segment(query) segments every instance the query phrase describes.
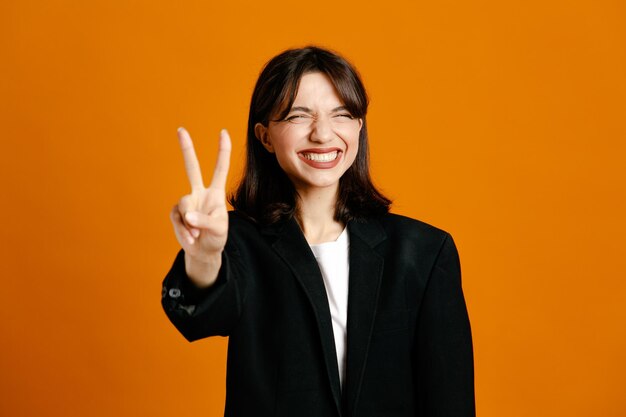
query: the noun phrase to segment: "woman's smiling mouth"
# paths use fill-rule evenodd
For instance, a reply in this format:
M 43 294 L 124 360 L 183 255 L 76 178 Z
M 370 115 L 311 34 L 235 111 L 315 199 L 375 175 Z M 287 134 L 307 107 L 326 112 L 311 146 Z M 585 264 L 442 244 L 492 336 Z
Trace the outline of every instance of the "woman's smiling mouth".
M 332 161 L 336 159 L 338 154 L 338 151 L 332 151 L 334 152 L 324 153 L 303 153 L 303 156 L 308 159 L 313 161 L 322 162 L 328 162 Z
M 315 168 L 324 169 L 332 168 L 338 164 L 340 160 L 341 151 L 337 149 L 329 150 L 324 149 L 314 150 L 308 150 L 302 151 L 298 153 L 299 158 L 305 162 L 309 165 Z

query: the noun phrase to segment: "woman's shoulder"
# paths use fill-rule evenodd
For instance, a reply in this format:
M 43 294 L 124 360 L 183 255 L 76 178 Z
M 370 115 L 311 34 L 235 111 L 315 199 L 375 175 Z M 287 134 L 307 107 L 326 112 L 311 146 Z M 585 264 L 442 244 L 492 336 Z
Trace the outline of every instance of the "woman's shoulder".
M 406 240 L 424 242 L 422 243 L 440 244 L 451 236 L 446 230 L 423 221 L 403 215 L 394 213 L 388 213 L 377 218 L 377 220 L 386 232 L 388 238 L 398 240 Z
M 413 231 L 420 231 L 424 233 L 436 235 L 446 235 L 448 232 L 439 227 L 418 219 L 395 213 L 387 213 L 384 215 L 379 217 L 378 220 L 384 225 L 390 228 L 409 229 Z
M 268 236 L 278 236 L 291 220 L 292 219 L 284 219 L 272 224 L 267 224 L 261 223 L 241 210 L 231 210 L 228 212 L 229 216 L 229 236 L 240 236 L 248 240 L 257 236 L 259 237 L 263 235 Z
M 417 253 L 422 263 L 430 265 L 439 255 L 443 248 L 454 244 L 452 238 L 448 232 L 440 228 L 420 220 L 399 214 L 388 213 L 383 215 L 368 218 L 360 222 L 351 222 L 351 230 L 354 236 L 359 238 L 374 248 L 379 248 L 386 258 L 399 260 L 403 262 L 408 259 L 413 259 Z
M 247 215 L 243 212 L 239 210 L 232 210 L 228 212 L 229 216 L 229 235 L 241 235 L 250 237 L 252 235 L 259 233 L 261 229 L 261 225 L 253 218 Z

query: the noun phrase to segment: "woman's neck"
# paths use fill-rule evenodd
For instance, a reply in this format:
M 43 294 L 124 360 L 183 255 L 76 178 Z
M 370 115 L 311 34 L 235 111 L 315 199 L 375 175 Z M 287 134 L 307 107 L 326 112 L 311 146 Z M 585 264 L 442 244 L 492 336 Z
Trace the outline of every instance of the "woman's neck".
M 334 218 L 338 187 L 330 187 L 328 188 L 319 188 L 304 190 L 298 190 L 298 211 L 297 218 L 305 237 L 309 244 L 317 244 L 336 240 L 344 229 L 345 225 Z

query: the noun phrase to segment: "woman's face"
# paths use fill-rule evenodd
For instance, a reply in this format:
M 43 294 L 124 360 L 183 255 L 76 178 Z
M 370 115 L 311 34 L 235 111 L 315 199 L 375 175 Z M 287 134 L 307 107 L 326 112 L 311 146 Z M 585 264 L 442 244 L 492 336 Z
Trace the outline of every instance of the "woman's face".
M 270 121 L 267 127 L 259 123 L 255 127 L 255 134 L 269 152 L 275 153 L 278 163 L 293 183 L 296 189 L 301 192 L 316 188 L 337 187 L 340 178 L 353 163 L 357 155 L 360 130 L 362 126 L 362 120 L 353 117 L 345 108 L 328 76 L 322 73 L 317 72 L 304 74 L 300 82 L 298 91 L 291 109 L 283 121 Z

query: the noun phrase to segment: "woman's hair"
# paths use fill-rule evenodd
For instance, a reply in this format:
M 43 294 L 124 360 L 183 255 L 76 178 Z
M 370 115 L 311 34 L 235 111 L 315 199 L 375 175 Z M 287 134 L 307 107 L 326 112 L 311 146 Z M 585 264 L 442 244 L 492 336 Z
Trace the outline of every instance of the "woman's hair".
M 272 59 L 266 64 L 257 81 L 251 100 L 247 133 L 247 159 L 243 176 L 238 187 L 228 198 L 233 207 L 260 223 L 269 224 L 297 215 L 297 193 L 292 183 L 279 165 L 275 156 L 264 148 L 255 135 L 255 124 L 260 123 L 267 127 L 270 120 L 282 120 L 289 113 L 297 94 L 301 78 L 305 73 L 319 72 L 328 76 L 346 108 L 354 117 L 362 119 L 357 156 L 354 162 L 340 179 L 337 203 L 334 218 L 346 224 L 349 220 L 379 215 L 388 212 L 391 201 L 379 192 L 373 184 L 369 172 L 368 138 L 366 118 L 368 98 L 360 77 L 350 63 L 336 53 L 314 46 L 287 50 Z

